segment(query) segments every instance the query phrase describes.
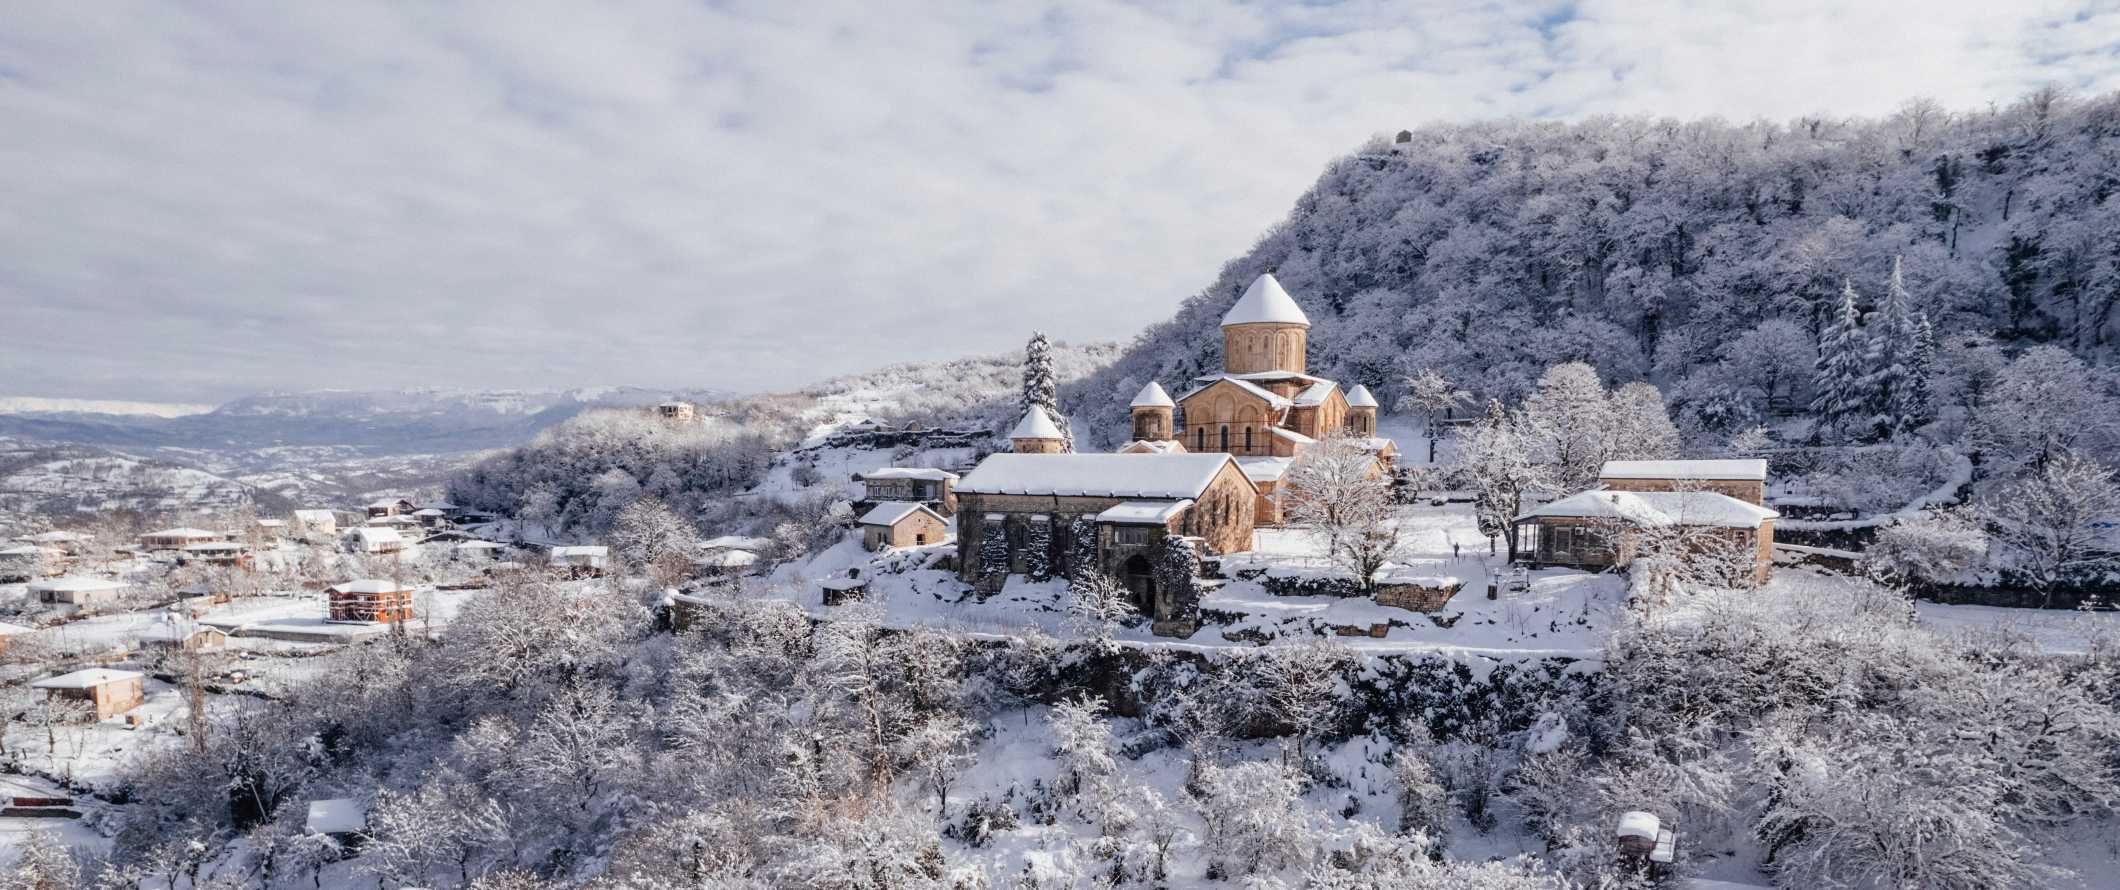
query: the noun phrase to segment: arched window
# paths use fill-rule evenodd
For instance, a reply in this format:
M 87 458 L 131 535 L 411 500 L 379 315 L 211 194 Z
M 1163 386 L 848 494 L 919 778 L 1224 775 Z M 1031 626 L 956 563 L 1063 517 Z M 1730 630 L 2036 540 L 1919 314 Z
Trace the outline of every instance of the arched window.
M 1228 426 L 1225 424 L 1220 429 L 1220 450 L 1226 452 L 1229 450 L 1230 439 Z
M 1205 427 L 1195 428 L 1195 451 L 1205 451 Z
M 1253 447 L 1253 428 L 1247 424 L 1244 429 L 1244 447 L 1248 453 Z

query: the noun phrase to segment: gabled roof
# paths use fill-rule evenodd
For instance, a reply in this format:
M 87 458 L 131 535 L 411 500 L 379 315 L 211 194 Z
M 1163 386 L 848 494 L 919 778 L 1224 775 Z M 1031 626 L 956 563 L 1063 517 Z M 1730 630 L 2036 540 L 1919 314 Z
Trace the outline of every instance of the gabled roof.
M 960 493 L 1176 499 L 1198 498 L 1233 458 L 1221 453 L 1179 454 L 1060 454 L 1048 455 L 997 453 L 988 457 L 957 486 Z
M 1282 478 L 1293 465 L 1294 458 L 1286 457 L 1254 456 L 1237 458 L 1240 468 L 1253 483 L 1275 482 Z
M 725 535 L 706 540 L 700 547 L 705 550 L 735 549 L 754 550 L 769 547 L 773 544 L 770 538 L 736 535 Z
M 71 576 L 31 582 L 28 589 L 33 592 L 52 591 L 75 592 L 104 591 L 126 589 L 129 585 L 122 581 L 104 578 L 80 576 Z
M 1009 434 L 1010 439 L 1064 439 L 1063 435 L 1042 406 L 1033 404 Z
M 1308 407 L 1321 405 L 1329 400 L 1331 393 L 1338 387 L 1335 382 L 1328 380 L 1321 380 L 1314 383 L 1297 393 L 1293 400 L 1294 405 Z
M 329 522 L 336 523 L 336 515 L 334 511 L 327 509 L 298 509 L 291 512 L 295 519 L 304 523 Z
M 1274 276 L 1269 271 L 1255 279 L 1237 302 L 1225 315 L 1221 323 L 1225 326 L 1254 323 L 1275 323 L 1296 324 L 1306 327 L 1310 325 L 1307 317 Z
M 82 533 L 59 530 L 24 536 L 16 539 L 36 543 L 64 543 L 88 540 L 88 536 Z
M 1714 492 L 1630 492 L 1595 490 L 1570 496 L 1525 512 L 1518 519 L 1545 517 L 1619 520 L 1648 526 L 1707 526 L 1752 529 L 1780 516 L 1775 511 Z
M 1134 500 L 1121 502 L 1099 513 L 1095 520 L 1099 523 L 1131 525 L 1164 525 L 1195 502 L 1189 499 L 1172 500 Z
M 1191 390 L 1179 397 L 1179 401 L 1185 401 L 1221 382 L 1227 382 L 1250 394 L 1267 401 L 1274 409 L 1286 409 L 1293 402 L 1242 377 L 1231 375 L 1216 375 L 1197 379 L 1209 382 Z
M 1129 454 L 1152 453 L 1184 453 L 1183 444 L 1176 440 L 1132 440 L 1114 451 L 1118 453 Z
M 1600 478 L 1631 479 L 1726 480 L 1765 481 L 1768 463 L 1763 459 L 1709 459 L 1705 460 L 1621 460 L 1607 461 L 1600 470 Z
M 392 593 L 412 590 L 413 588 L 388 579 L 358 579 L 335 585 L 330 588 L 333 592 L 342 593 L 371 594 Z
M 945 519 L 924 505 L 916 502 L 886 502 L 878 505 L 863 515 L 858 521 L 862 525 L 894 526 L 904 519 L 916 513 L 926 513 L 938 521 L 947 523 Z
M 386 498 L 369 503 L 367 507 L 375 509 L 381 509 L 398 507 L 402 504 L 410 503 L 409 500 L 398 498 Z
M 551 547 L 549 555 L 554 558 L 575 557 L 583 557 L 600 558 L 608 556 L 608 547 L 603 545 L 566 545 Z
M 123 680 L 144 678 L 140 672 L 101 668 L 91 668 L 37 680 L 30 684 L 31 688 L 48 689 L 85 689 Z
M 1283 427 L 1271 427 L 1270 432 L 1276 437 L 1290 441 L 1300 445 L 1314 444 L 1317 440 L 1294 430 Z
M 1347 391 L 1346 397 L 1350 407 L 1369 408 L 1378 408 L 1378 402 L 1366 385 L 1358 384 Z
M 1150 407 L 1175 407 L 1175 403 L 1168 394 L 1157 382 L 1151 381 L 1140 390 L 1129 407 L 1135 408 Z
M 402 543 L 403 539 L 394 528 L 383 526 L 361 526 L 354 530 L 356 534 L 364 544 L 394 543 Z
M 221 533 L 204 529 L 188 527 L 176 527 L 143 533 L 140 537 L 144 538 L 157 537 L 207 537 L 216 538 L 221 537 Z
M 858 480 L 885 480 L 908 479 L 934 481 L 953 481 L 960 478 L 958 474 L 937 468 L 909 467 L 885 467 L 856 474 Z

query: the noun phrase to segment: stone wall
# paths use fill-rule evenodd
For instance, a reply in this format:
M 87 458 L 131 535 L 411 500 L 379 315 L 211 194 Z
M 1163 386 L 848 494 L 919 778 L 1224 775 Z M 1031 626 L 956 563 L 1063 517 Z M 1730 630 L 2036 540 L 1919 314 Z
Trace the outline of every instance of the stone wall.
M 1397 585 L 1388 584 L 1378 585 L 1373 600 L 1379 605 L 1404 609 L 1417 612 L 1432 613 L 1441 611 L 1451 598 L 1462 589 L 1462 581 L 1442 587 L 1433 588 L 1407 584 Z

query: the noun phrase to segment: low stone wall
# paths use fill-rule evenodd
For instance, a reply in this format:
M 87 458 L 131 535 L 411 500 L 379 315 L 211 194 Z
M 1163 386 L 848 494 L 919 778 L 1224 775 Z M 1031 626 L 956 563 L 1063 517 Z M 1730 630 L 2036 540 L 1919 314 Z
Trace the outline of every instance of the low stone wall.
M 1374 601 L 1379 605 L 1426 613 L 1439 612 L 1462 588 L 1462 583 L 1458 582 L 1439 587 L 1428 587 L 1413 585 L 1379 585 L 1374 594 Z

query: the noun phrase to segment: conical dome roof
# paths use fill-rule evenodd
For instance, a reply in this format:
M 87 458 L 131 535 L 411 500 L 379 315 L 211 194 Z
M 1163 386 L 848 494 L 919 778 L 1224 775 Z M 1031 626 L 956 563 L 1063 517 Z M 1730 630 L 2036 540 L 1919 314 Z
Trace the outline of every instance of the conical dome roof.
M 1045 410 L 1040 405 L 1032 405 L 1021 420 L 1009 434 L 1010 439 L 1057 440 L 1065 438 Z
M 1375 408 L 1379 406 L 1372 392 L 1364 385 L 1358 384 L 1346 393 L 1346 398 L 1350 407 L 1367 408 Z
M 1272 274 L 1268 272 L 1259 275 L 1221 321 L 1223 326 L 1257 323 L 1293 324 L 1307 327 L 1311 324 L 1304 313 Z
M 1156 382 L 1151 381 L 1142 388 L 1132 402 L 1130 407 L 1136 408 L 1151 407 L 1175 407 L 1175 403 L 1165 390 Z

